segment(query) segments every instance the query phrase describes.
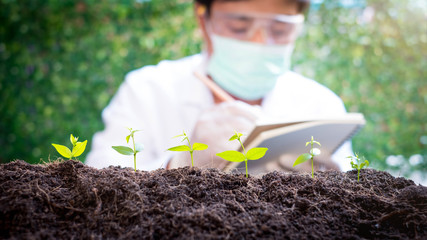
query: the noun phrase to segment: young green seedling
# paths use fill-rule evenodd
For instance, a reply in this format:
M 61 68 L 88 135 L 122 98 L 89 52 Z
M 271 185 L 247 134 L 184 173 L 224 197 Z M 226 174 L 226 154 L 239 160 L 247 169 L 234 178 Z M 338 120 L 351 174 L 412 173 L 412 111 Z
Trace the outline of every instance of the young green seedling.
M 193 156 L 193 152 L 195 151 L 199 151 L 206 150 L 208 147 L 208 145 L 201 143 L 193 143 L 193 145 L 192 146 L 188 137 L 184 131 L 183 130 L 183 134 L 175 136 L 174 138 L 181 137 L 183 137 L 181 141 L 182 142 L 186 140 L 188 145 L 181 145 L 169 148 L 168 151 L 178 151 L 183 152 L 187 151 L 190 153 L 191 159 L 191 166 L 194 166 Z
M 129 147 L 125 146 L 113 146 L 111 147 L 119 153 L 125 155 L 133 155 L 134 157 L 134 168 L 136 173 L 136 155 L 137 153 L 142 151 L 143 150 L 143 146 L 139 144 L 135 144 L 134 136 L 135 132 L 139 131 L 141 130 L 132 130 L 132 128 L 128 128 L 128 129 L 130 132 L 130 133 L 126 138 L 127 143 L 129 144 L 129 141 L 131 137 L 132 139 L 133 145 L 133 149 Z
M 241 141 L 241 137 L 243 134 L 235 131 L 235 134 L 228 140 L 230 141 L 237 140 L 240 144 L 243 150 L 243 153 L 242 153 L 238 151 L 231 150 L 218 153 L 216 155 L 228 161 L 235 162 L 245 162 L 246 172 L 246 177 L 248 177 L 248 170 L 247 161 L 250 160 L 257 160 L 263 157 L 266 153 L 268 149 L 269 148 L 264 148 L 260 147 L 251 149 L 246 152 L 246 151 Z
M 70 137 L 70 141 L 72 144 L 72 150 L 65 146 L 57 144 L 51 144 L 54 146 L 58 153 L 62 155 L 62 156 L 71 160 L 73 157 L 77 157 L 81 155 L 84 151 L 86 147 L 87 143 L 87 139 L 83 142 L 78 142 L 78 137 L 74 137 L 71 133 Z
M 315 144 L 317 144 L 320 146 L 322 145 L 318 142 L 314 140 L 313 136 L 312 135 L 311 140 L 312 141 L 306 142 L 306 147 L 309 143 L 311 146 L 310 153 L 305 153 L 299 156 L 296 160 L 293 165 L 294 168 L 295 166 L 305 162 L 310 159 L 311 159 L 312 177 L 313 179 L 314 177 L 314 156 L 315 156 L 319 155 L 321 151 L 317 148 L 313 148 L 314 143 Z
M 346 157 L 351 159 L 351 161 L 350 163 L 352 168 L 357 169 L 357 181 L 359 181 L 360 170 L 365 167 L 368 167 L 370 162 L 363 157 L 359 157 L 357 153 L 355 153 L 355 156 L 350 156 Z M 353 161 L 354 159 L 355 161 L 355 162 Z

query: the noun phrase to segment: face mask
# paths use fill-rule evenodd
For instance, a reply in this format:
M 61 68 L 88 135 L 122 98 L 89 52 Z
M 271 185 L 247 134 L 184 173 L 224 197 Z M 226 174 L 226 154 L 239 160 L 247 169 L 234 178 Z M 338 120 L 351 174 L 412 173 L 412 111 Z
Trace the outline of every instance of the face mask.
M 245 41 L 241 41 L 212 34 L 211 36 L 214 50 L 208 64 L 207 72 L 220 87 L 235 96 L 244 100 L 256 100 L 263 97 L 274 88 L 277 78 L 284 73 L 289 70 L 291 57 L 293 49 L 293 45 L 267 45 Z

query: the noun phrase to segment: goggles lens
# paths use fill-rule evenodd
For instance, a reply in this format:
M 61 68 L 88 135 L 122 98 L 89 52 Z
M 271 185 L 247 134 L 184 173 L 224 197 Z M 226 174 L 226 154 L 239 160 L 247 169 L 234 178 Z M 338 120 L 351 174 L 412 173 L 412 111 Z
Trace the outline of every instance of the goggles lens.
M 250 41 L 258 30 L 262 30 L 265 41 L 268 44 L 287 44 L 295 40 L 298 35 L 304 21 L 304 16 L 302 15 L 263 14 L 247 13 L 233 13 L 216 11 L 211 14 L 210 23 L 215 33 L 224 36 L 246 41 Z

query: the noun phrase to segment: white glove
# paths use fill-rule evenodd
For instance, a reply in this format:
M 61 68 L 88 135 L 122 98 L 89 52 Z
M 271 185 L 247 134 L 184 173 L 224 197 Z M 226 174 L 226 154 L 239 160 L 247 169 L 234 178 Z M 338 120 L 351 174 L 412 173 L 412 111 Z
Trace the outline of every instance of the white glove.
M 228 163 L 227 161 L 214 155 L 214 154 L 228 150 L 236 150 L 239 148 L 239 144 L 236 140 L 231 142 L 227 140 L 233 135 L 235 130 L 244 134 L 247 136 L 255 126 L 255 121 L 262 116 L 262 112 L 260 106 L 252 106 L 240 101 L 235 101 L 231 102 L 223 102 L 208 109 L 201 114 L 194 128 L 190 140 L 192 145 L 195 142 L 207 144 L 209 149 L 201 151 L 194 151 L 194 165 L 198 167 L 207 168 L 216 168 L 223 169 Z M 168 168 L 174 168 L 186 166 L 191 166 L 190 154 L 187 152 L 181 152 L 174 157 L 170 162 Z

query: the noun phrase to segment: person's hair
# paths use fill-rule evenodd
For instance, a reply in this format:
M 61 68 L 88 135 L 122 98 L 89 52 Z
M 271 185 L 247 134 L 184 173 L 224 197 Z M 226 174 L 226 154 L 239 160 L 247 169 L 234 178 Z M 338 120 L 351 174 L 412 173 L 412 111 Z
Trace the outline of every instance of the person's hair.
M 297 2 L 298 4 L 298 10 L 300 13 L 304 13 L 308 9 L 310 4 L 310 0 L 284 0 L 282 1 L 293 2 Z M 195 2 L 199 3 L 205 6 L 207 11 L 208 16 L 209 16 L 212 3 L 215 1 L 241 1 L 239 0 L 195 0 Z

